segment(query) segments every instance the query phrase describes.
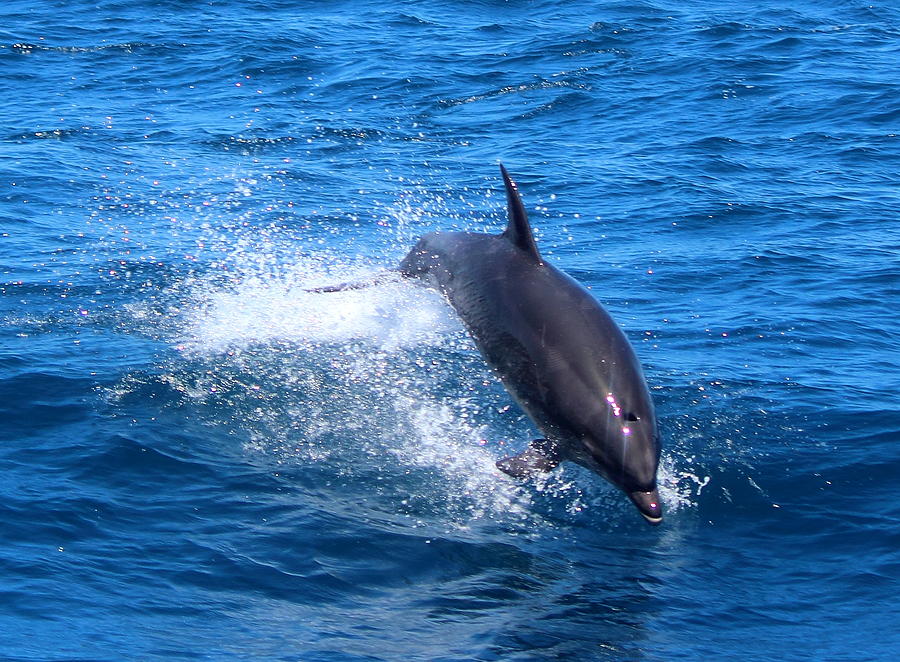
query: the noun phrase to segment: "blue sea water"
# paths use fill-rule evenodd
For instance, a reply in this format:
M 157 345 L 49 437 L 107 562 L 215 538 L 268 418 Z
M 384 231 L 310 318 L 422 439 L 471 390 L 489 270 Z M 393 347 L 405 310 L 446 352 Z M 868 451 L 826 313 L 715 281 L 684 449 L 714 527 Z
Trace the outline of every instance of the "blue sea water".
M 900 649 L 900 350 L 895 327 L 900 298 L 900 7 L 894 2 L 552 2 L 548 0 L 182 2 L 6 0 L 0 9 L 0 643 L 0 660 L 286 660 L 307 662 L 406 660 L 893 660 Z M 453 313 L 437 295 L 399 281 L 324 297 L 303 288 L 357 278 L 396 264 L 419 234 L 436 229 L 501 230 L 505 213 L 498 161 L 517 178 L 545 257 L 589 286 L 628 333 L 645 367 L 665 436 L 661 478 L 667 521 L 651 529 L 610 485 L 577 467 L 563 466 L 538 485 L 522 485 L 498 473 L 492 463 L 537 434 L 483 362 Z

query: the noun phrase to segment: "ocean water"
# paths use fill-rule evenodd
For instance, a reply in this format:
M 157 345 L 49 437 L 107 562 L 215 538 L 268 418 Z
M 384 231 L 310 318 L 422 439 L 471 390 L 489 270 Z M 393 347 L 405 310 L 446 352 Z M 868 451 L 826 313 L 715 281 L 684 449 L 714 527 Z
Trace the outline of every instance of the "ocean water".
M 900 352 L 895 321 L 900 302 L 900 7 L 894 2 L 553 2 L 549 0 L 181 2 L 6 0 L 0 17 L 0 659 L 22 661 L 214 660 L 368 661 L 561 660 L 894 660 L 900 648 Z M 651 529 L 612 487 L 578 467 L 563 466 L 537 485 L 520 484 L 497 472 L 492 463 L 537 434 L 496 380 L 441 297 L 402 281 L 323 297 L 303 289 L 366 276 L 395 265 L 421 233 L 437 229 L 500 231 L 505 214 L 499 161 L 517 178 L 545 257 L 590 287 L 634 341 L 655 399 L 664 439 L 661 479 L 667 521 Z

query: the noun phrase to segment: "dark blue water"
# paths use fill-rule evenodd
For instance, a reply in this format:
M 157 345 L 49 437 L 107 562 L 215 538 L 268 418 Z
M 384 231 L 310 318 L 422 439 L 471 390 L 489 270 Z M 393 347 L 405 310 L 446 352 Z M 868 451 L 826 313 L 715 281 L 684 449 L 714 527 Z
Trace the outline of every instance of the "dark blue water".
M 11 0 L 0 7 L 0 647 L 3 660 L 649 660 L 891 660 L 900 648 L 900 353 L 896 330 L 900 276 L 900 8 L 894 3 L 830 0 L 813 3 L 509 2 L 80 2 Z M 665 435 L 661 479 L 668 519 L 660 529 L 646 526 L 625 499 L 593 474 L 565 465 L 538 486 L 521 485 L 495 471 L 493 462 L 535 435 L 440 297 L 400 282 L 323 298 L 302 289 L 363 276 L 395 264 L 419 234 L 435 229 L 500 230 L 505 214 L 498 161 L 517 177 L 545 256 L 593 290 L 627 331 L 645 366 Z

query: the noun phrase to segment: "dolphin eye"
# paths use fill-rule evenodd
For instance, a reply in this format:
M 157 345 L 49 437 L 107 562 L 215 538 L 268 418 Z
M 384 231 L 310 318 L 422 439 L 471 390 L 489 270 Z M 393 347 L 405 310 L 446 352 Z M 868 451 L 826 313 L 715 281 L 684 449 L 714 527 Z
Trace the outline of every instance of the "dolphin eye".
M 623 417 L 625 421 L 634 422 L 640 419 L 632 412 L 627 412 L 623 414 Z

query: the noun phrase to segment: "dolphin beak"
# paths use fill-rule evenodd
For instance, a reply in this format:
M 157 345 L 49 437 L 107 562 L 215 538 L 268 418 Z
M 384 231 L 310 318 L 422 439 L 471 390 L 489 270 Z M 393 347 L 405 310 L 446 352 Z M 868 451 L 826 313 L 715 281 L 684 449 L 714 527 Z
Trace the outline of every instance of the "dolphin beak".
M 642 516 L 652 525 L 659 525 L 662 521 L 662 511 L 658 488 L 648 492 L 642 491 L 628 492 L 628 496 L 638 509 Z

